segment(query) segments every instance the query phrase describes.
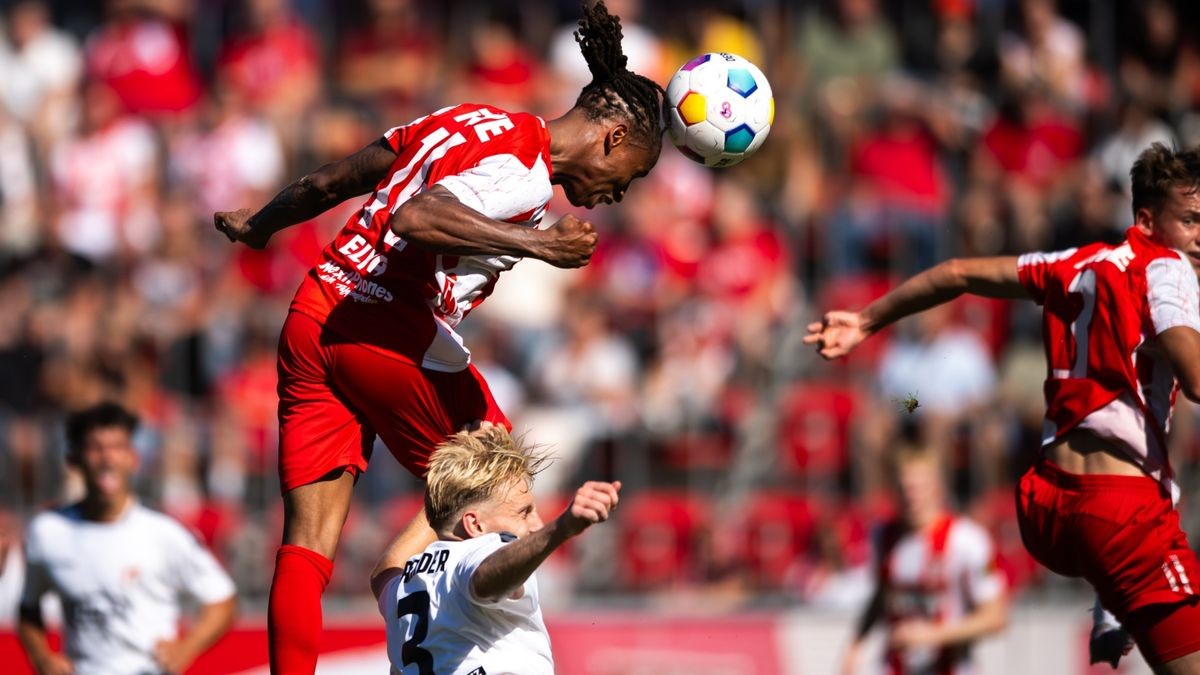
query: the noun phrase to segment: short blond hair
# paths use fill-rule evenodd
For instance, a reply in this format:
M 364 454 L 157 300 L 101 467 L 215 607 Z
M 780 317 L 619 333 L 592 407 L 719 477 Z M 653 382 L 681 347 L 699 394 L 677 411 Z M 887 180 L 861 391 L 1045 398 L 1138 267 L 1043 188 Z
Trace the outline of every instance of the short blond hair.
M 523 479 L 531 486 L 535 475 L 542 470 L 550 458 L 539 449 L 525 445 L 520 439 L 515 439 L 503 426 L 491 426 L 477 431 L 457 433 L 438 446 L 429 460 L 426 478 L 425 512 L 430 525 L 436 530 L 450 526 L 463 510 L 472 505 L 491 499 L 517 479 Z
M 908 443 L 903 443 L 891 449 L 888 455 L 888 469 L 893 479 L 898 479 L 900 468 L 914 464 L 927 464 L 941 476 L 945 470 L 944 462 L 940 452 L 935 448 L 924 445 Z

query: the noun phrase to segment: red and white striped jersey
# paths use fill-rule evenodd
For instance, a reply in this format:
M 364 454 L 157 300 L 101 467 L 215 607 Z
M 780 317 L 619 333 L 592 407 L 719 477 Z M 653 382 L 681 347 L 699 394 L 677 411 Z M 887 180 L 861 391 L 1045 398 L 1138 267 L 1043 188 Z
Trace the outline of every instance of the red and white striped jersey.
M 458 372 L 470 365 L 470 354 L 454 327 L 491 293 L 500 273 L 513 267 L 520 259 L 512 256 L 456 256 L 431 253 L 395 235 L 388 225 L 391 216 L 403 202 L 437 184 L 449 190 L 464 204 L 494 219 L 533 226 L 540 222 L 552 193 L 548 130 L 543 119 L 524 113 L 510 113 L 480 105 L 464 104 L 442 110 L 386 132 L 384 139 L 398 154 L 392 166 L 359 211 L 355 213 L 302 282 L 291 308 L 305 313 L 343 337 L 436 371 Z
M 1175 499 L 1179 498 L 1166 450 L 1166 437 L 1178 385 L 1166 356 L 1158 350 L 1155 336 L 1172 327 L 1187 326 L 1200 331 L 1200 287 L 1193 269 L 1180 252 L 1156 243 L 1136 228 L 1129 228 L 1125 241 L 1118 245 L 1097 244 L 1051 253 L 1029 253 L 1018 258 L 1019 279 L 1033 299 L 1043 306 L 1043 336 L 1048 368 L 1044 389 L 1047 408 L 1042 443 L 1046 446 L 1074 428 L 1086 429 L 1113 442 Z
M 884 592 L 884 614 L 890 629 L 907 620 L 920 620 L 938 623 L 952 623 L 962 620 L 979 605 L 995 600 L 1005 592 L 1006 582 L 997 565 L 994 542 L 984 528 L 967 518 L 948 514 L 923 531 L 911 531 L 898 522 L 886 526 L 882 533 L 877 564 L 880 585 Z M 965 675 L 971 672 L 968 645 L 885 651 L 886 672 L 892 675 Z

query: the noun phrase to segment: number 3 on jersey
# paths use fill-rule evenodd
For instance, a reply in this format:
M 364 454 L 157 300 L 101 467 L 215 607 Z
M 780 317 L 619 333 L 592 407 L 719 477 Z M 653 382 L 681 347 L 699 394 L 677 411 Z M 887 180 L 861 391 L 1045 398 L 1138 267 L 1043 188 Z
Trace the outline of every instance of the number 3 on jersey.
M 432 654 L 428 651 L 419 647 L 420 643 L 426 638 L 428 629 L 430 602 L 430 597 L 428 591 L 417 591 L 402 597 L 397 604 L 397 618 L 413 614 L 412 629 L 412 637 L 403 643 L 401 651 L 402 662 L 406 666 L 417 664 L 419 675 L 434 675 Z
M 1083 303 L 1079 313 L 1071 324 L 1071 332 L 1074 343 L 1074 362 L 1069 370 L 1055 368 L 1052 372 L 1054 379 L 1087 378 L 1089 337 L 1089 333 L 1094 313 L 1096 298 L 1096 280 L 1094 270 L 1089 268 L 1081 271 L 1075 276 L 1068 288 L 1069 293 L 1080 295 Z

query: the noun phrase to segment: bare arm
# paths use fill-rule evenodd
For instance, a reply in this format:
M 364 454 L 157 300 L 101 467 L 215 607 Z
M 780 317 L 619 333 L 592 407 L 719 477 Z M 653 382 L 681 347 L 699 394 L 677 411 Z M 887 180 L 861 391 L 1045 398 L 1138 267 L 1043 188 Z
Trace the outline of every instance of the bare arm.
M 940 640 L 941 644 L 956 644 L 967 643 L 997 632 L 1007 627 L 1009 611 L 1007 598 L 1003 595 L 978 606 L 969 614 L 960 621 L 947 624 L 941 630 Z
M 286 186 L 265 206 L 253 213 L 248 209 L 214 214 L 214 225 L 232 241 L 241 241 L 254 248 L 263 248 L 274 233 L 291 226 L 311 219 L 351 197 L 370 192 L 386 174 L 396 156 L 389 145 L 381 138 L 346 158 L 327 164 Z
M 22 605 L 20 611 L 17 628 L 17 636 L 31 664 L 38 675 L 66 675 L 73 672 L 73 668 L 64 655 L 54 652 L 50 647 L 40 607 L 34 605 L 28 606 Z
M 1188 399 L 1194 402 L 1200 402 L 1200 333 L 1188 326 L 1177 326 L 1167 329 L 1158 335 L 1159 344 L 1166 355 L 1181 386 L 1181 390 Z
M 451 191 L 440 185 L 436 185 L 399 205 L 390 222 L 391 231 L 406 240 L 433 252 L 460 255 L 506 255 L 537 258 L 559 267 L 578 267 L 586 265 L 595 249 L 597 238 L 592 225 L 571 215 L 565 216 L 549 228 L 542 230 L 493 219 L 463 204 Z
M 177 641 L 160 642 L 156 647 L 155 656 L 160 667 L 167 673 L 181 673 L 198 657 L 218 640 L 231 626 L 237 614 L 236 597 L 231 597 L 226 600 L 203 605 L 197 617 L 185 635 Z
M 427 520 L 423 507 L 396 539 L 387 548 L 371 573 L 371 588 L 374 596 L 378 598 L 383 589 L 391 579 L 402 573 L 407 560 L 420 553 L 438 538 Z
M 476 598 L 487 601 L 494 601 L 507 597 L 519 598 L 523 591 L 523 585 L 543 561 L 559 546 L 568 539 L 579 534 L 592 524 L 606 521 L 619 499 L 620 483 L 587 482 L 577 491 L 571 504 L 560 517 L 540 530 L 503 547 L 486 558 L 473 574 L 470 581 L 471 592 Z
M 1001 630 L 1008 624 L 1008 602 L 1006 596 L 1002 595 L 992 600 L 981 604 L 960 621 L 948 623 L 936 623 L 925 620 L 914 620 L 902 623 L 896 627 L 891 636 L 892 647 L 901 648 L 950 645 L 968 643 Z
M 819 353 L 828 359 L 844 356 L 864 340 L 888 325 L 902 318 L 950 301 L 965 293 L 994 298 L 1029 298 L 1018 276 L 1016 256 L 951 259 L 912 277 L 859 312 L 836 311 L 827 313 L 822 322 L 809 324 L 804 343 L 818 345 Z
M 861 651 L 868 635 L 883 614 L 884 586 L 881 584 L 877 584 L 875 591 L 860 615 L 857 623 L 855 633 L 843 657 L 842 670 L 842 675 L 853 675 L 860 670 L 862 656 Z

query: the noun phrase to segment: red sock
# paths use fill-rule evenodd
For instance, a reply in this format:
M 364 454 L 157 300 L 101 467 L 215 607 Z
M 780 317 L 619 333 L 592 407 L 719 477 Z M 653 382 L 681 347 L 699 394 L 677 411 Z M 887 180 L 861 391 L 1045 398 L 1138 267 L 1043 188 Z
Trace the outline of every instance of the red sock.
M 334 570 L 332 561 L 313 551 L 296 545 L 284 544 L 277 553 L 275 570 L 270 592 L 268 617 L 269 653 L 272 674 L 281 675 L 312 674 L 316 669 L 322 625 L 321 598 Z

